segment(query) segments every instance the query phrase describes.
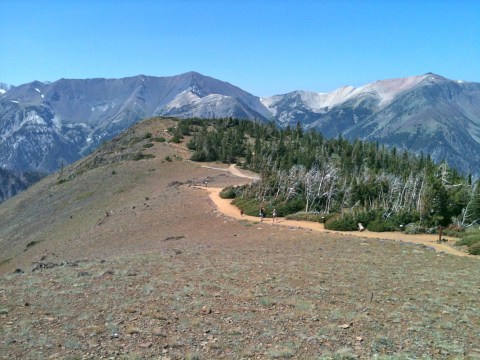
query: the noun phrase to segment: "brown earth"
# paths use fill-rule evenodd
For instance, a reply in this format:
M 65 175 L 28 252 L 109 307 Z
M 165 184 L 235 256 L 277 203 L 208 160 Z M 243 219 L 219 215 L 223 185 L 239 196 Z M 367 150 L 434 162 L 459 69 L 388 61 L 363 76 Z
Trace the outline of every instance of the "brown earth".
M 107 164 L 82 173 L 67 182 L 60 182 L 56 174 L 0 206 L 0 309 L 0 358 L 50 359 L 278 359 L 287 358 L 304 359 L 405 358 L 474 359 L 480 357 L 479 260 L 433 251 L 431 245 L 408 243 L 387 239 L 385 234 L 378 238 L 313 230 L 281 219 L 274 227 L 270 219 L 262 223 L 255 219 L 240 218 L 238 209 L 215 205 L 220 200 L 199 188 L 207 183 L 209 190 L 252 180 L 235 176 L 222 164 L 208 164 L 209 168 L 187 161 L 188 151 L 180 145 L 157 143 L 146 151 L 156 158 Z M 150 131 L 155 136 L 163 134 L 169 123 L 150 121 L 141 124 L 133 130 L 137 135 Z

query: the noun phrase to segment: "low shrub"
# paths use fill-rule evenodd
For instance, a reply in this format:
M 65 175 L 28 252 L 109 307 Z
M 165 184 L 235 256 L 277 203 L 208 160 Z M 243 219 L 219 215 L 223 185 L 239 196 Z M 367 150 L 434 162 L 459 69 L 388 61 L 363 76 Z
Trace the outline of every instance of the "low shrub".
M 161 142 L 159 143 L 164 142 L 167 140 L 163 137 L 154 137 L 152 140 L 156 142 Z
M 472 245 L 468 247 L 468 252 L 472 255 L 480 255 L 480 242 L 477 242 Z
M 296 213 L 303 210 L 305 208 L 305 204 L 303 200 L 299 197 L 284 201 L 280 201 L 276 202 L 271 206 L 275 206 L 277 211 L 278 216 L 281 217 L 287 216 L 287 215 Z
M 411 223 L 404 226 L 404 232 L 407 234 L 423 234 L 427 232 L 427 229 L 423 226 L 419 224 L 415 223 Z
M 480 230 L 476 229 L 477 230 L 471 230 L 465 233 L 461 240 L 456 243 L 457 246 L 467 246 L 468 248 L 468 253 L 476 255 L 480 255 Z
M 240 209 L 243 210 L 244 214 L 252 216 L 258 216 L 259 210 L 259 203 L 254 199 L 236 197 L 233 201 L 232 203 Z
M 30 241 L 26 246 L 25 251 L 29 248 L 34 246 L 35 245 L 36 245 L 42 241 L 40 240 L 32 240 L 34 241 Z
M 191 155 L 190 160 L 193 161 L 202 162 L 207 160 L 207 157 L 204 151 L 202 150 L 198 151 L 196 151 Z
M 132 156 L 131 157 L 132 160 L 137 161 L 144 159 L 153 158 L 155 158 L 155 155 L 151 154 L 144 154 L 140 152 L 138 153 L 137 153 Z
M 308 221 L 315 222 L 319 222 L 321 221 L 322 215 L 318 213 L 299 212 L 295 213 L 286 215 L 286 219 L 291 220 Z
M 147 143 L 142 146 L 145 148 L 150 148 L 154 146 L 154 144 L 152 143 Z
M 176 135 L 173 136 L 170 140 L 170 142 L 178 144 L 179 143 L 180 143 L 183 138 L 183 137 L 180 136 L 176 134 Z
M 458 246 L 467 246 L 467 250 L 470 254 L 475 255 L 480 255 L 480 229 L 476 228 L 467 228 L 462 235 L 461 240 L 457 241 L 455 245 Z
M 417 212 L 400 211 L 400 212 L 392 214 L 391 215 L 388 219 L 389 220 L 399 225 L 401 224 L 405 224 L 414 223 L 418 222 L 420 218 Z
M 229 186 L 225 188 L 220 192 L 220 197 L 224 199 L 234 199 L 236 196 L 237 195 L 234 187 L 233 186 Z
M 371 210 L 370 211 L 362 210 L 363 211 L 356 212 L 354 215 L 354 220 L 356 224 L 360 223 L 364 226 L 368 228 L 369 225 L 371 221 L 377 220 L 381 217 L 381 213 L 376 213 L 375 211 Z
M 378 232 L 384 232 L 393 231 L 397 230 L 397 226 L 391 221 L 387 220 L 388 221 L 378 220 L 374 220 L 369 223 L 367 227 L 369 231 Z
M 314 213 L 300 212 L 295 213 L 286 215 L 286 219 L 291 220 L 307 221 L 324 223 L 330 218 L 335 215 L 334 214 Z
M 448 236 L 460 238 L 465 235 L 465 228 L 462 227 L 458 225 L 452 224 L 451 225 L 444 229 L 443 230 L 443 234 L 446 236 Z
M 333 217 L 325 222 L 325 229 L 331 230 L 342 231 L 351 231 L 358 230 L 358 224 L 355 220 L 355 219 L 352 214 L 342 215 L 344 216 Z

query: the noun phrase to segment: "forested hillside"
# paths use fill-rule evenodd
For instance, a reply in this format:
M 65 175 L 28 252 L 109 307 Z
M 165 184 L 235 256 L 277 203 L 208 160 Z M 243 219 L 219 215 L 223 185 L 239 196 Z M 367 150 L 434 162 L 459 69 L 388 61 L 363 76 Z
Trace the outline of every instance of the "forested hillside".
M 213 121 L 195 120 L 181 120 L 177 130 L 177 136 L 192 135 L 187 146 L 194 151 L 192 161 L 220 161 L 237 164 L 261 174 L 261 180 L 241 188 L 231 189 L 226 196 L 237 197 L 237 201 L 249 211 L 258 212 L 258 206 L 275 207 L 280 215 L 302 211 L 322 214 L 324 219 L 328 219 L 326 226 L 348 230 L 356 229 L 358 221 L 382 230 L 392 230 L 408 224 L 424 228 L 453 225 L 467 226 L 477 222 L 480 217 L 480 185 L 469 176 L 464 176 L 444 163 L 436 164 L 426 155 L 418 156 L 374 143 L 360 141 L 350 142 L 342 138 L 326 139 L 320 133 L 313 131 L 304 132 L 301 127 L 279 129 L 273 124 L 266 125 L 254 122 L 231 119 L 222 119 Z

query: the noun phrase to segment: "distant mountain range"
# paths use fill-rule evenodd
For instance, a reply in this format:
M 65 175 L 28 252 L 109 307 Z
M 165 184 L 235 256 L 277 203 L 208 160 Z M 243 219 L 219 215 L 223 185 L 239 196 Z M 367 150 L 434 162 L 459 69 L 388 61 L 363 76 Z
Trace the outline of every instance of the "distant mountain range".
M 139 76 L 117 79 L 63 79 L 50 83 L 36 81 L 15 87 L 0 83 L 0 168 L 13 171 L 48 173 L 77 160 L 141 119 L 153 116 L 191 117 L 208 118 L 231 117 L 274 122 L 281 126 L 295 126 L 299 122 L 304 128 L 318 130 L 328 137 L 342 136 L 351 140 L 358 138 L 430 155 L 436 161 L 444 160 L 461 171 L 480 175 L 480 83 L 453 81 L 431 73 L 412 77 L 378 81 L 358 88 L 344 87 L 329 93 L 319 93 L 300 91 L 264 98 L 257 97 L 231 84 L 194 72 L 189 72 L 177 76 L 165 77 Z
M 350 140 L 359 139 L 378 142 L 385 145 L 431 156 L 437 162 L 446 160 L 448 164 L 462 172 L 480 175 L 480 83 L 449 80 L 438 75 L 429 73 L 424 75 L 405 78 L 378 81 L 358 88 L 344 87 L 329 93 L 318 93 L 298 91 L 262 99 L 262 103 L 270 110 L 275 121 L 282 126 L 293 125 L 299 122 L 306 128 L 318 130 L 327 137 L 335 137 L 340 134 L 345 138 Z

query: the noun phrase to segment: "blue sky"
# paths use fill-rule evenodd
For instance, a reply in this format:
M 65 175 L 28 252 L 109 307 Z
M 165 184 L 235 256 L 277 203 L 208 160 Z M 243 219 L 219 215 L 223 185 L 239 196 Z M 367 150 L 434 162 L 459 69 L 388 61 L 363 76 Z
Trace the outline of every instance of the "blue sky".
M 63 78 L 123 77 L 141 74 L 156 76 L 171 76 L 192 70 L 233 84 L 258 96 L 267 96 L 301 89 L 327 93 L 343 85 L 360 86 L 376 80 L 410 76 L 433 72 L 451 79 L 480 82 L 480 0 L 392 0 L 388 1 L 360 0 L 341 1 L 285 0 L 88 0 L 2 0 L 0 16 L 0 82 L 17 85 L 35 80 L 54 81 Z

